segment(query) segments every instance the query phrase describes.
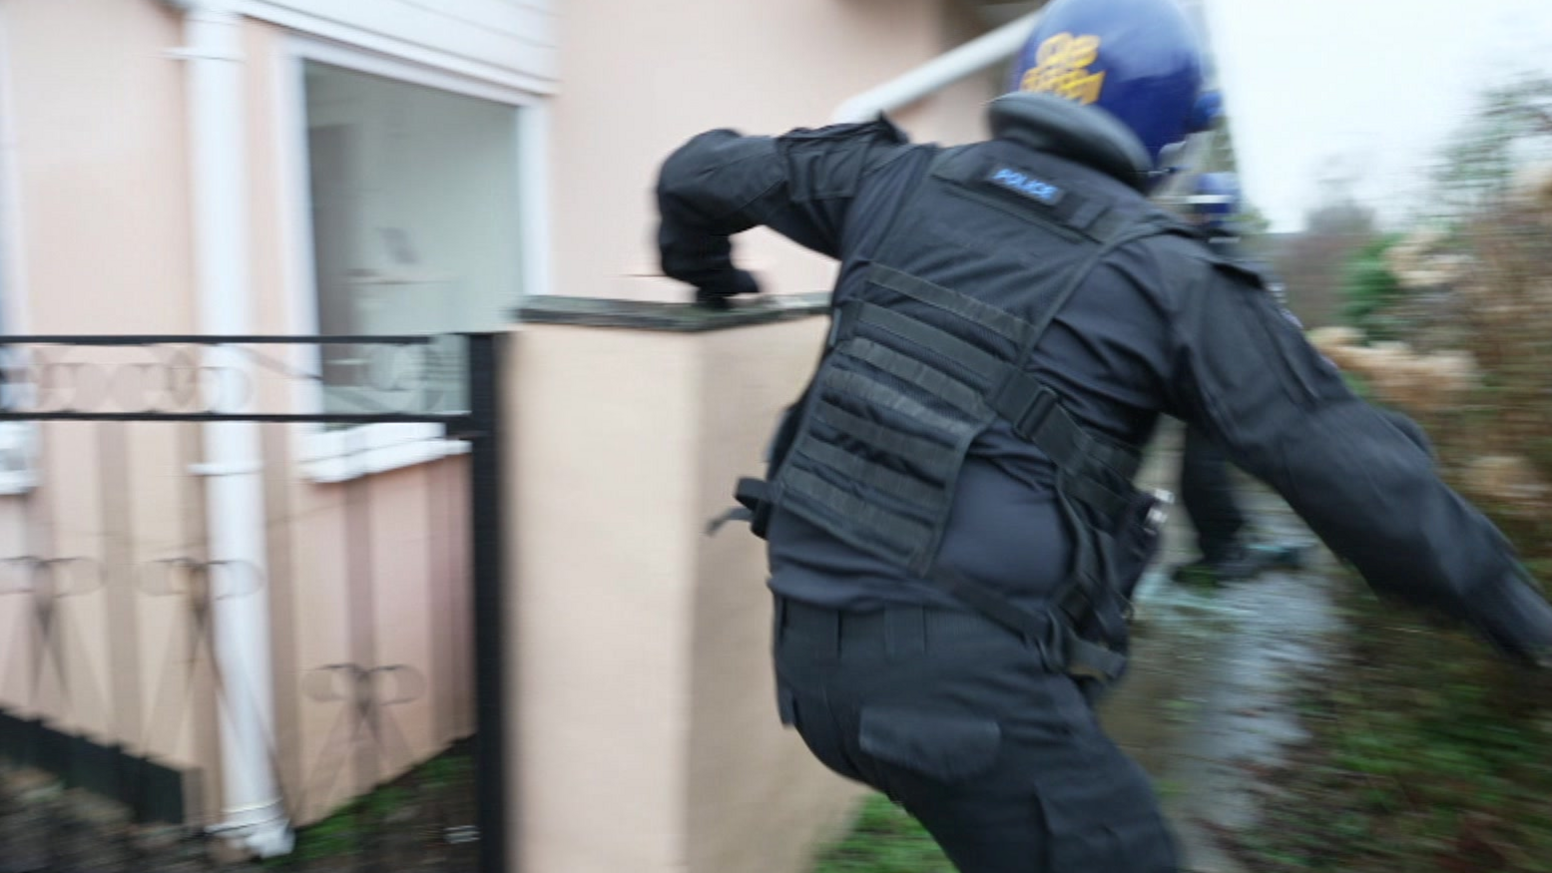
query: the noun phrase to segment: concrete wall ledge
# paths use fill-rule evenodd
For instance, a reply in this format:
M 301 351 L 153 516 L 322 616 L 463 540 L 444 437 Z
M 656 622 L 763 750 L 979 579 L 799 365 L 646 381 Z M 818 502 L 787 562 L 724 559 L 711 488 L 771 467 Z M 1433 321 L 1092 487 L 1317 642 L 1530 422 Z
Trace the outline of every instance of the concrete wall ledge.
M 720 330 L 785 321 L 822 315 L 828 311 L 830 296 L 824 292 L 798 295 L 760 296 L 733 299 L 726 308 L 717 309 L 690 303 L 651 302 L 549 295 L 528 298 L 512 312 L 517 322 L 532 324 L 553 324 L 690 333 Z

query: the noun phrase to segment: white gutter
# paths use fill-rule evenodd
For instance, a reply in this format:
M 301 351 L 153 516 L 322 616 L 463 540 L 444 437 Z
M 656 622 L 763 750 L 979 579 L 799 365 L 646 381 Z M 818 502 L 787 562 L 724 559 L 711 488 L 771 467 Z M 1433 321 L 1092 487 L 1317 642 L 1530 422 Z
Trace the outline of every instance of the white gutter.
M 889 112 L 925 97 L 954 83 L 1014 56 L 1028 38 L 1041 14 L 1036 12 L 1017 19 L 964 44 L 890 81 L 846 100 L 833 112 L 832 121 L 838 123 L 867 121 L 884 112 Z
M 220 422 L 203 426 L 204 461 L 194 472 L 207 477 L 207 516 L 215 656 L 222 680 L 219 699 L 224 821 L 210 828 L 265 858 L 290 852 L 295 841 L 278 786 L 270 751 L 274 746 L 274 712 L 267 586 L 244 584 L 244 577 L 266 580 L 265 525 L 259 432 L 257 424 Z M 173 54 L 186 62 L 195 271 L 201 334 L 251 334 L 253 303 L 248 282 L 248 194 L 242 24 L 235 0 L 165 0 L 184 13 L 185 46 Z M 238 350 L 212 347 L 206 364 L 224 380 L 212 391 L 211 412 L 244 412 L 251 404 L 248 362 Z

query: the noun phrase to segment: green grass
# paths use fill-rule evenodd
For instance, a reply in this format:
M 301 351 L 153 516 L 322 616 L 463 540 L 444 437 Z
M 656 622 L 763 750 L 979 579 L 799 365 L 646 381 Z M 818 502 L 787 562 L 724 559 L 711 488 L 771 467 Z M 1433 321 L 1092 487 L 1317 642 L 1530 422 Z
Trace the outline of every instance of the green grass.
M 365 843 L 378 838 L 377 834 L 393 814 L 415 802 L 416 794 L 405 787 L 387 786 L 348 803 L 323 820 L 300 830 L 293 853 L 265 861 L 266 866 L 283 868 L 325 859 L 361 853 Z
M 1331 870 L 1359 873 L 1552 872 L 1552 689 L 1546 677 L 1530 676 L 1504 664 L 1475 641 L 1378 602 L 1358 591 L 1355 581 L 1348 614 L 1353 626 L 1347 647 L 1328 669 L 1311 676 L 1298 709 L 1312 737 L 1270 781 L 1278 789 L 1262 802 L 1262 825 L 1233 837 L 1230 844 L 1248 868 L 1264 873 Z
M 460 749 L 445 752 L 395 780 L 347 803 L 322 820 L 299 830 L 295 849 L 291 854 L 266 860 L 264 867 L 279 870 L 306 866 L 314 862 L 359 854 L 369 845 L 379 842 L 387 830 L 426 826 L 413 815 L 438 794 L 467 794 L 472 791 L 473 765 L 467 751 Z
M 954 873 L 954 868 L 922 827 L 912 818 L 882 795 L 873 795 L 866 800 L 850 832 L 842 841 L 827 849 L 819 858 L 813 873 Z

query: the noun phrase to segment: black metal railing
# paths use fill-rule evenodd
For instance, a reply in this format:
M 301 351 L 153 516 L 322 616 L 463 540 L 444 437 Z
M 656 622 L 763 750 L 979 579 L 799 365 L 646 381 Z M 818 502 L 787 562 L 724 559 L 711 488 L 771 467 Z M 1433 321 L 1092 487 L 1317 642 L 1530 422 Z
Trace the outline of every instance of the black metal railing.
M 189 769 L 189 760 L 218 761 L 219 709 L 235 693 L 216 654 L 215 604 L 223 598 L 268 597 L 286 633 L 306 635 L 286 622 L 321 585 L 341 607 L 340 658 L 311 663 L 307 638 L 275 648 L 276 729 L 269 755 L 289 815 L 317 820 L 301 830 L 296 854 L 272 864 L 299 870 L 508 870 L 504 689 L 500 336 L 13 336 L 0 339 L 0 423 L 28 423 L 37 486 L 0 499 L 0 609 L 15 626 L 0 633 L 0 869 L 244 869 L 205 850 L 221 835 L 208 812 L 221 806 L 197 791 L 211 780 Z M 212 553 L 201 477 L 231 472 L 211 469 L 199 426 L 232 423 L 259 427 L 265 499 L 265 570 Z M 306 484 L 301 494 L 327 493 L 338 540 L 304 549 L 298 540 L 323 536 L 295 500 L 299 425 L 336 440 L 362 472 L 382 467 L 369 456 L 386 450 L 356 428 L 379 424 L 440 426 L 409 438 L 430 445 L 468 444 L 466 452 L 424 451 L 415 481 L 380 484 L 371 476 L 343 473 L 336 484 Z M 408 570 L 380 519 L 420 499 L 424 573 Z M 377 618 L 421 614 L 427 655 L 417 663 L 382 657 L 397 644 Z M 435 603 L 401 604 L 411 588 Z M 456 723 L 463 709 L 473 718 L 472 731 Z

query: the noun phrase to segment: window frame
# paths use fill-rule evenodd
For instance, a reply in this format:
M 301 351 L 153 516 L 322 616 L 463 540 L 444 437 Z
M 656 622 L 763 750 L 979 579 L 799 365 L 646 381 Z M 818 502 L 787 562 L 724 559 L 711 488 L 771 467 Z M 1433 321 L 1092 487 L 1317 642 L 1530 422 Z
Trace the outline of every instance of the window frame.
M 20 174 L 17 157 L 17 143 L 8 34 L 3 7 L 0 7 L 0 335 L 25 333 L 29 317 L 26 292 L 25 250 L 21 224 Z M 0 469 L 0 497 L 26 494 L 38 486 L 37 454 L 38 426 L 31 422 L 0 422 L 0 455 L 12 454 L 23 459 L 23 466 L 14 470 Z
M 515 108 L 516 152 L 513 156 L 517 188 L 520 291 L 513 307 L 524 297 L 548 293 L 551 278 L 547 191 L 549 108 L 546 95 L 449 69 L 295 33 L 286 39 L 279 65 L 279 149 L 283 185 L 281 210 L 286 253 L 286 284 L 288 288 L 288 329 L 299 336 L 319 333 L 319 305 L 314 266 L 305 74 L 307 62 L 316 62 L 454 94 L 492 101 Z M 298 458 L 304 475 L 318 483 L 338 482 L 432 461 L 467 452 L 467 442 L 445 439 L 443 425 L 385 423 L 330 430 L 320 424 L 298 425 Z M 323 385 L 299 379 L 294 400 L 303 411 L 316 412 L 323 408 Z M 309 347 L 292 349 L 290 364 L 300 372 L 321 373 L 321 349 Z

